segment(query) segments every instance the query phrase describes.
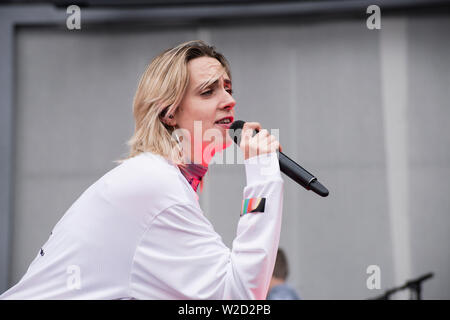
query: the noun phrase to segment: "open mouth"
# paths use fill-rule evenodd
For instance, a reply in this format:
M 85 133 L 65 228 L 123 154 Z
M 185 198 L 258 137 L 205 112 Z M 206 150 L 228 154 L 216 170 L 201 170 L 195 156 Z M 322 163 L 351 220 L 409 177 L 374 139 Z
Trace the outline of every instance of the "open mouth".
M 229 116 L 227 117 L 225 117 L 216 121 L 215 124 L 216 125 L 223 127 L 227 129 L 229 129 L 233 121 L 233 117 Z

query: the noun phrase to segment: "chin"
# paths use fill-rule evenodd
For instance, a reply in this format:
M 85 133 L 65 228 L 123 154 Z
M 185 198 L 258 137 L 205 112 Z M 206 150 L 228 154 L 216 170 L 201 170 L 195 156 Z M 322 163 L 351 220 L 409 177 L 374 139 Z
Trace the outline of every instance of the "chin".
M 223 145 L 222 146 L 222 150 L 223 150 L 229 147 L 233 144 L 233 141 L 228 134 L 227 132 L 226 134 Z
M 233 141 L 231 139 L 227 139 L 224 144 L 223 147 L 223 149 L 225 149 L 229 147 L 233 144 Z

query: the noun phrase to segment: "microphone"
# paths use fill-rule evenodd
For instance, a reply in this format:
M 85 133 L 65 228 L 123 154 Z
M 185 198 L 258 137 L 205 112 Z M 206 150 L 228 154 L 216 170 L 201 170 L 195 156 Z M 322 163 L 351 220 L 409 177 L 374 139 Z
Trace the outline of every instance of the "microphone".
M 306 189 L 311 190 L 322 197 L 326 197 L 329 193 L 328 189 L 319 182 L 316 177 L 303 168 L 283 153 L 278 150 L 279 156 L 279 162 L 281 171 Z M 235 120 L 230 127 L 231 131 L 232 129 L 230 136 L 239 147 L 240 144 L 241 134 L 245 121 L 239 120 Z M 259 132 L 258 130 L 255 131 Z

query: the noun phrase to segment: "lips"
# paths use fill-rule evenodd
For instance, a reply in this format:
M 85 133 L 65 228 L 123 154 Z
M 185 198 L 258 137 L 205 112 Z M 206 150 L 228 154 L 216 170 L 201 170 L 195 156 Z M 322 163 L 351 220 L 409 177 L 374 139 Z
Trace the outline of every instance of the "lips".
M 216 124 L 220 121 L 227 119 L 231 120 L 230 121 L 230 123 L 232 123 L 234 119 L 233 118 L 232 116 L 227 116 L 219 119 L 215 122 Z
M 229 129 L 231 125 L 233 122 L 234 118 L 232 116 L 228 116 L 217 120 L 214 124 L 223 128 L 228 129 Z M 224 119 L 229 119 L 229 123 L 218 123 L 219 121 L 226 120 Z

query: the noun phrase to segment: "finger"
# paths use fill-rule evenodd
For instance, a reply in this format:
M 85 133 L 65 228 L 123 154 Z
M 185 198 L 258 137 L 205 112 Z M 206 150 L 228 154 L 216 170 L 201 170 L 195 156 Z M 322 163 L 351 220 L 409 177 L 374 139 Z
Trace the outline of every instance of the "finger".
M 280 145 L 278 141 L 274 141 L 271 145 L 271 150 L 275 151 L 278 150 L 279 150 L 280 146 Z
M 257 122 L 247 122 L 244 124 L 244 128 L 251 128 L 251 129 L 260 131 L 261 129 L 261 124 Z
M 259 123 L 253 122 L 254 123 L 250 122 L 252 123 L 245 123 L 242 130 L 242 135 L 246 137 L 249 136 L 249 137 L 253 137 L 254 130 L 258 130 L 255 128 L 261 128 L 261 126 Z
M 246 153 L 249 147 L 249 142 L 253 135 L 253 131 L 251 128 L 247 128 L 244 126 L 241 132 L 241 136 L 240 147 L 243 148 L 245 147 L 244 153 L 245 151 Z
M 245 126 L 242 130 L 241 135 L 241 139 L 246 141 L 253 136 L 253 129 L 249 128 L 245 128 Z
M 269 136 L 269 133 L 267 129 L 263 129 L 259 131 L 257 135 L 261 138 L 265 138 Z
M 267 133 L 265 136 L 266 132 L 263 131 L 266 129 L 263 129 L 258 136 L 255 136 L 260 144 L 269 147 L 272 143 L 272 142 L 276 141 L 276 137 Z

